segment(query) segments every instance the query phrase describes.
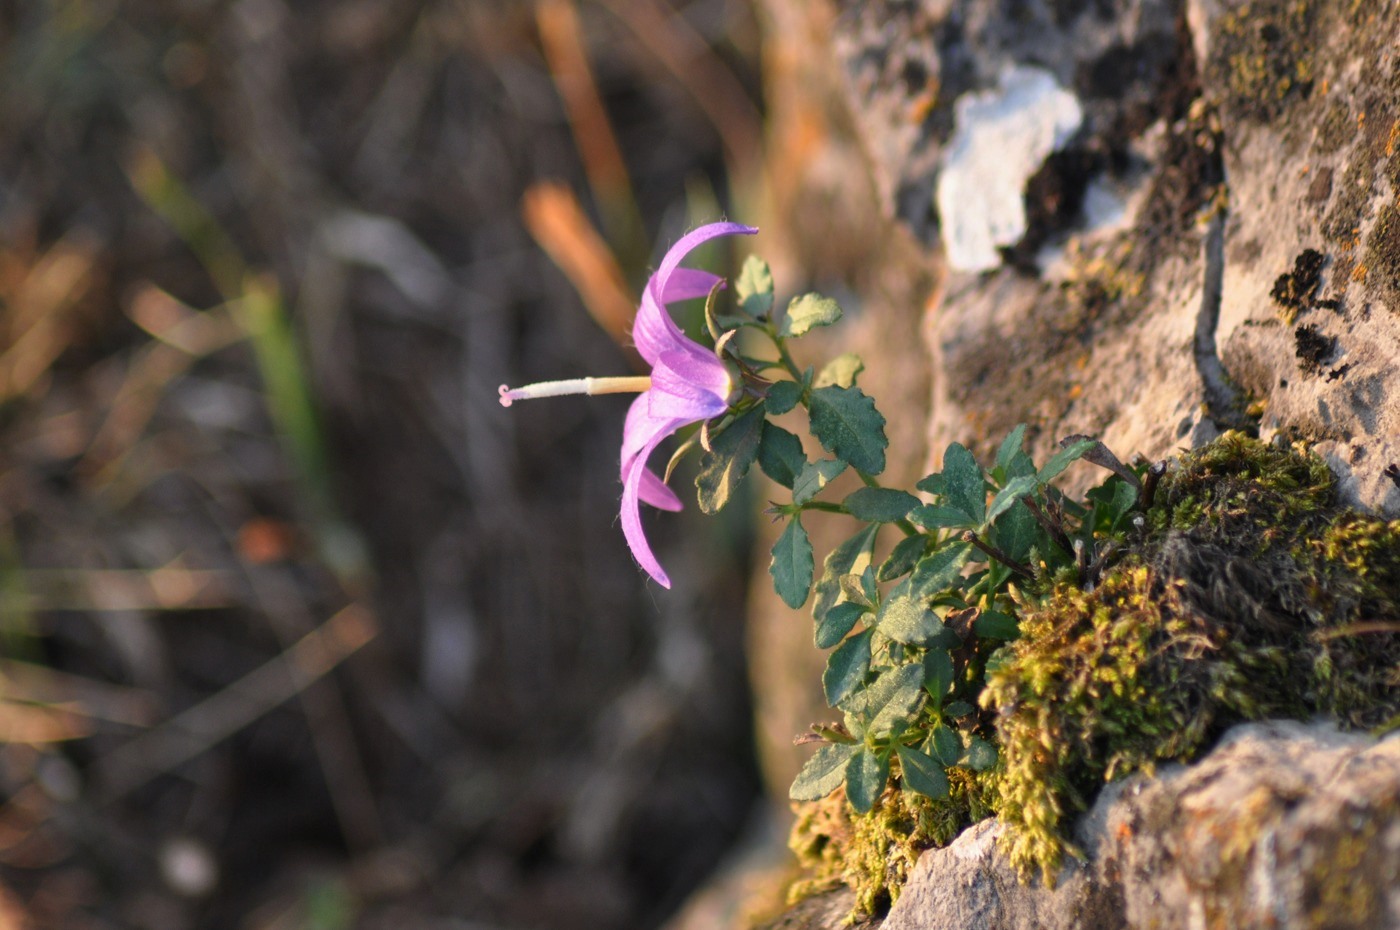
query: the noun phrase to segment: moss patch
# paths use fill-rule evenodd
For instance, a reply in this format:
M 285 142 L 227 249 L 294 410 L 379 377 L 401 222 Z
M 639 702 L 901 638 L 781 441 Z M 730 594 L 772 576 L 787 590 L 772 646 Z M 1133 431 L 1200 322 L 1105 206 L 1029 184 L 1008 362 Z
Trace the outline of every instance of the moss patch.
M 1216 57 L 1225 71 L 1221 84 L 1229 90 L 1229 109 L 1267 122 L 1280 113 L 1290 97 L 1310 95 L 1315 78 L 1316 67 L 1313 56 L 1317 44 L 1315 4 L 1306 0 L 1256 0 L 1221 16 L 1216 33 L 1223 46 L 1223 54 Z
M 1001 762 L 983 775 L 954 768 L 950 799 L 937 802 L 888 790 L 869 815 L 855 815 L 840 791 L 819 803 L 801 806 L 790 844 L 811 877 L 793 888 L 798 896 L 846 883 L 857 891 L 859 914 L 876 914 L 895 900 L 921 850 L 945 845 L 969 824 L 994 813 L 1009 827 L 1001 841 L 1014 864 L 1028 875 L 1038 869 L 1053 884 L 1073 817 L 1087 809 L 1106 782 L 1166 761 L 1188 761 L 1200 755 L 1231 723 L 1274 717 L 1306 719 L 1325 714 L 1352 728 L 1378 728 L 1400 715 L 1400 523 L 1388 522 L 1338 506 L 1333 475 L 1319 457 L 1231 433 L 1185 458 L 1162 479 L 1145 523 L 1126 541 L 1124 556 L 1092 591 L 1061 578 L 1026 596 L 1020 615 L 1022 636 L 993 657 L 981 705 L 996 727 Z
M 1185 460 L 1164 481 L 1148 525 L 1123 561 L 1091 592 L 1064 584 L 1022 617 L 1022 634 L 990 676 L 983 706 L 997 710 L 1004 762 L 991 783 L 992 805 L 1010 826 L 1005 847 L 1018 868 L 1039 868 L 1050 881 L 1066 848 L 1065 829 L 1073 815 L 1087 808 L 1104 782 L 1167 760 L 1187 760 L 1199 755 L 1226 726 L 1242 720 L 1329 715 L 1352 727 L 1377 726 L 1400 710 L 1400 521 L 1387 522 L 1337 508 L 1332 475 L 1318 458 L 1231 434 Z
M 949 772 L 950 792 L 947 800 L 935 801 L 898 790 L 887 790 L 869 814 L 856 816 L 841 789 L 822 801 L 796 806 L 797 818 L 788 842 L 808 877 L 794 884 L 789 891 L 790 902 L 846 884 L 856 892 L 857 900 L 853 917 L 858 918 L 880 914 L 895 902 L 921 852 L 925 849 L 946 846 L 968 826 L 990 815 L 978 774 L 959 767 Z

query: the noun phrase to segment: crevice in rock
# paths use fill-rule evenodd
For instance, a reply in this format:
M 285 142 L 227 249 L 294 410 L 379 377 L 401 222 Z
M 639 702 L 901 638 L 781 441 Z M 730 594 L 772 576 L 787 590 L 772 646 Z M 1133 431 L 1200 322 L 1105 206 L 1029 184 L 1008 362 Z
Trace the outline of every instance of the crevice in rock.
M 1235 429 L 1255 434 L 1256 430 L 1245 414 L 1246 399 L 1229 375 L 1219 357 L 1216 341 L 1223 291 L 1223 279 L 1225 263 L 1224 235 L 1228 212 L 1224 205 L 1225 191 L 1222 185 L 1219 205 L 1214 208 L 1202 247 L 1203 281 L 1201 300 L 1193 343 L 1194 361 L 1203 385 L 1206 415 L 1219 430 Z

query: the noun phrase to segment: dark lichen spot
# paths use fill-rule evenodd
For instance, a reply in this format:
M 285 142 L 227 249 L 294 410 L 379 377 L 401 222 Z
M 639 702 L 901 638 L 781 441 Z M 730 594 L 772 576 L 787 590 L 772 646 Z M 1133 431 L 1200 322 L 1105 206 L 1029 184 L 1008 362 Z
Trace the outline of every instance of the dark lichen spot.
M 1304 325 L 1295 328 L 1295 354 L 1300 369 L 1306 374 L 1319 374 L 1324 364 L 1334 355 L 1337 342 L 1334 337 L 1326 336 L 1315 325 Z
M 1304 0 L 1260 0 L 1241 5 L 1220 17 L 1214 31 L 1220 42 L 1220 52 L 1212 55 L 1210 70 L 1215 81 L 1228 89 L 1227 109 L 1231 114 L 1268 122 L 1280 114 L 1291 98 L 1308 96 L 1311 92 L 1315 73 L 1314 53 L 1318 43 L 1315 3 Z
M 1309 247 L 1295 258 L 1293 269 L 1280 275 L 1271 289 L 1270 296 L 1282 311 L 1279 315 L 1290 325 L 1300 312 L 1311 308 L 1315 301 L 1320 283 L 1320 271 L 1325 262 L 1324 255 Z
M 1318 204 L 1325 202 L 1331 195 L 1334 171 L 1329 167 L 1321 169 L 1317 172 L 1309 186 L 1306 198 L 1309 203 Z

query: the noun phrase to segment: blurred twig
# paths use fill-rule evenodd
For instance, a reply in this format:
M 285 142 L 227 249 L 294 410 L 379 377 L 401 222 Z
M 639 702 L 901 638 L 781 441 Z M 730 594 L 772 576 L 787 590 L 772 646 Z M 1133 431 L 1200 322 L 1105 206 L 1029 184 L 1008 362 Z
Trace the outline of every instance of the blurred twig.
M 70 343 L 68 332 L 71 314 L 89 288 L 94 275 L 95 246 L 82 234 L 71 234 L 54 246 L 30 268 L 12 292 L 0 295 L 4 308 L 3 349 L 0 353 L 0 402 L 27 393 L 47 372 L 51 364 Z
M 600 0 L 634 33 L 640 42 L 676 78 L 716 129 L 723 144 L 731 177 L 737 180 L 751 177 L 761 164 L 762 117 L 743 86 L 730 69 L 681 15 L 658 0 Z
M 97 761 L 96 768 L 102 780 L 102 800 L 109 803 L 198 755 L 306 689 L 373 638 L 377 632 L 372 616 L 363 608 L 352 603 L 299 640 L 292 647 L 233 684 L 150 731 L 126 743 Z

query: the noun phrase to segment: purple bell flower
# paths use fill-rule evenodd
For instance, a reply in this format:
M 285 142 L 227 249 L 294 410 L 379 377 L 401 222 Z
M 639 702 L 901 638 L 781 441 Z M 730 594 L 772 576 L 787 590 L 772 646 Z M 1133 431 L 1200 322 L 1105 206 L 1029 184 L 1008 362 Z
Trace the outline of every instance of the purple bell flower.
M 515 400 L 580 393 L 640 392 L 627 413 L 621 446 L 620 471 L 623 488 L 620 513 L 625 538 L 637 562 L 657 582 L 668 589 L 671 582 L 654 555 L 641 527 L 640 502 L 672 512 L 683 508 L 680 499 L 646 463 L 661 442 L 685 426 L 724 415 L 739 392 L 730 367 L 712 351 L 685 336 L 664 307 L 675 301 L 706 296 L 721 278 L 708 272 L 679 267 L 681 261 L 697 246 L 716 237 L 739 234 L 753 235 L 758 229 L 734 223 L 711 223 L 692 231 L 670 248 L 644 289 L 631 333 L 636 349 L 651 368 L 650 377 L 588 378 L 535 384 L 515 389 L 500 387 L 501 404 L 508 407 Z

